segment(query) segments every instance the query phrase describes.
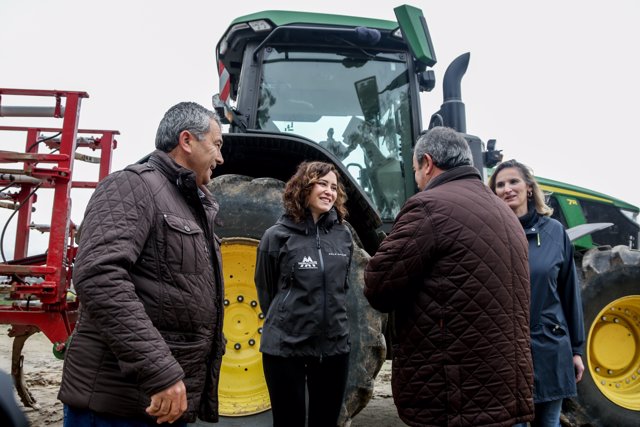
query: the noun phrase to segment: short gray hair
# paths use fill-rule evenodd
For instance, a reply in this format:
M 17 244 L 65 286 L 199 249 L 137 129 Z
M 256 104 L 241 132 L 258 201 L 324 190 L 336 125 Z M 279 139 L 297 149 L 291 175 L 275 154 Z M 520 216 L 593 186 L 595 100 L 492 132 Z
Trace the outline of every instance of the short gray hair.
M 194 102 L 182 102 L 173 106 L 166 112 L 159 125 L 156 134 L 155 145 L 157 149 L 166 152 L 170 152 L 178 145 L 180 133 L 185 130 L 189 131 L 200 141 L 210 130 L 210 123 L 212 118 L 222 130 L 220 119 L 217 114 Z
M 459 166 L 468 165 L 473 166 L 471 150 L 466 140 L 461 134 L 450 128 L 438 126 L 428 130 L 419 137 L 414 148 L 414 154 L 417 160 L 418 166 L 422 166 L 423 159 L 425 154 L 429 154 L 437 167 L 443 170 L 448 170 Z

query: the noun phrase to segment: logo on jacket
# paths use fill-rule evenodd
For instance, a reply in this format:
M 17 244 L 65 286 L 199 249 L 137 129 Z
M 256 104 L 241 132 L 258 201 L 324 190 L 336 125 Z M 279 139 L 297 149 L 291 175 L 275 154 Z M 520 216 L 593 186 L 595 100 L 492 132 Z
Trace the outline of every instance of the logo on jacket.
M 306 255 L 301 262 L 298 262 L 299 268 L 300 269 L 317 269 L 317 261 L 314 261 L 310 256 L 306 257 Z

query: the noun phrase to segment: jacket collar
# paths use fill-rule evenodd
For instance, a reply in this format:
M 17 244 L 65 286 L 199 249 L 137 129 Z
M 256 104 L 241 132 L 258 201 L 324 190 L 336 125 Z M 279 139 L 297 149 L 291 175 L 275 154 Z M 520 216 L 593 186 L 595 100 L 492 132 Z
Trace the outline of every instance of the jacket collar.
M 544 227 L 545 223 L 549 221 L 549 217 L 542 215 L 537 214 L 537 220 L 532 223 L 527 225 L 529 226 L 525 226 L 524 229 L 526 235 L 539 234 L 540 230 Z
M 148 161 L 149 165 L 150 165 L 158 170 L 170 181 L 174 183 L 182 190 L 197 191 L 197 187 L 194 172 L 180 165 L 172 158 L 167 153 L 160 150 L 156 150 L 150 154 Z
M 537 223 L 539 219 L 539 215 L 535 208 L 535 205 L 532 200 L 529 200 L 527 204 L 528 206 L 528 210 L 526 214 L 522 216 L 518 217 L 519 220 L 524 229 L 532 227 Z
M 328 230 L 333 227 L 334 224 L 338 222 L 338 218 L 337 213 L 333 207 L 329 212 L 322 214 L 318 220 L 317 224 L 313 222 L 313 218 L 311 214 L 307 209 L 307 214 L 303 222 L 295 222 L 289 215 L 285 214 L 281 216 L 277 223 L 283 225 L 288 228 L 296 230 L 301 233 L 305 234 L 309 234 L 315 231 L 316 226 L 324 230 Z
M 428 190 L 449 182 L 457 180 L 466 179 L 477 179 L 482 180 L 481 176 L 477 169 L 472 166 L 459 166 L 445 171 L 431 180 L 427 185 L 423 191 L 427 191 Z
M 156 169 L 166 177 L 170 182 L 174 183 L 187 199 L 200 200 L 203 205 L 212 207 L 217 211 L 218 205 L 211 193 L 205 186 L 198 187 L 196 183 L 196 176 L 193 171 L 184 167 L 179 164 L 171 157 L 167 153 L 160 150 L 155 150 L 150 155 L 147 161 L 149 165 Z

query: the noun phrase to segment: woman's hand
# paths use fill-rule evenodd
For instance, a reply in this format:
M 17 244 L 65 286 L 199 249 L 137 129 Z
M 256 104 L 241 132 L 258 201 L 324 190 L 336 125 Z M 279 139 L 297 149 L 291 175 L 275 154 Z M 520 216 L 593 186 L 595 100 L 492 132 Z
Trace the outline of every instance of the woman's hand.
M 576 383 L 581 381 L 584 370 L 584 365 L 582 359 L 580 355 L 574 355 L 573 357 L 573 361 L 574 369 L 575 373 Z

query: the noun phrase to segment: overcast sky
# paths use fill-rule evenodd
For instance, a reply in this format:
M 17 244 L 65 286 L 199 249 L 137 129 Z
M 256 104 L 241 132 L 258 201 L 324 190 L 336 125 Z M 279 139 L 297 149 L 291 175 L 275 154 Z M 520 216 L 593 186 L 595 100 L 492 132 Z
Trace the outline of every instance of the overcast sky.
M 462 83 L 463 100 L 467 108 L 467 132 L 487 140 L 495 137 L 506 158 L 516 158 L 532 167 L 537 175 L 585 187 L 640 205 L 637 174 L 640 151 L 633 123 L 637 123 L 640 94 L 640 61 L 636 60 L 640 31 L 640 2 L 634 0 L 584 1 L 430 0 L 408 2 L 424 11 L 439 61 L 434 68 L 438 81 L 436 89 L 423 100 L 423 123 L 442 103 L 441 87 L 443 73 L 452 59 L 465 52 L 471 52 L 470 65 Z M 0 0 L 0 87 L 88 91 L 90 97 L 82 103 L 80 127 L 120 130 L 118 149 L 114 153 L 114 169 L 120 169 L 152 150 L 157 124 L 166 110 L 179 101 L 194 101 L 210 108 L 211 95 L 219 91 L 214 47 L 233 18 L 266 9 L 314 11 L 394 20 L 393 7 L 402 3 L 332 0 L 309 2 L 283 0 L 227 2 L 209 0 L 145 1 Z M 0 125 L 23 123 L 55 125 L 41 119 L 21 122 L 8 118 L 0 118 Z M 79 222 L 84 208 L 82 198 L 74 205 L 74 220 Z M 0 139 L 0 149 L 15 150 Z

